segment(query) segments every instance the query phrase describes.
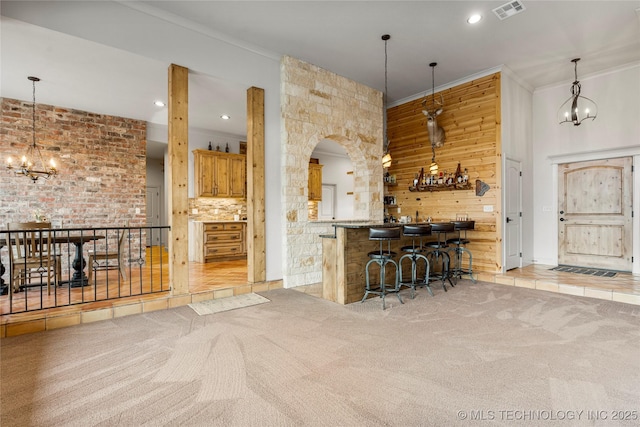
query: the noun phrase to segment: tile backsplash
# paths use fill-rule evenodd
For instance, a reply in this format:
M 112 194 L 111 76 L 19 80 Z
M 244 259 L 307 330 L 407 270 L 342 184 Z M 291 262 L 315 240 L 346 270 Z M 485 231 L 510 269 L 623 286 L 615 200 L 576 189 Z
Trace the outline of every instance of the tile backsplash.
M 234 220 L 234 215 L 239 215 L 240 219 L 246 218 L 246 201 L 242 199 L 228 198 L 213 198 L 202 197 L 198 198 L 189 198 L 189 220 L 201 221 Z M 198 211 L 194 214 L 194 209 Z

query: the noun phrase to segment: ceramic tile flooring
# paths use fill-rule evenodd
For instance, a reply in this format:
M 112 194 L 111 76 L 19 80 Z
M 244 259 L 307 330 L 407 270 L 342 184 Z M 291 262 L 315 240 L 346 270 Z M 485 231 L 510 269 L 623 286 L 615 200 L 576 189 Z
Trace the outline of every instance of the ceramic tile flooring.
M 480 281 L 547 291 L 620 302 L 636 305 L 640 305 L 640 276 L 634 276 L 629 273 L 618 273 L 615 277 L 606 278 L 582 274 L 561 272 L 550 270 L 554 266 L 544 265 L 532 265 L 522 268 L 513 269 L 503 274 L 481 272 L 475 276 Z M 322 283 L 298 287 L 294 289 L 316 296 L 322 297 Z
M 533 265 L 511 270 L 504 274 L 478 273 L 478 280 L 483 281 L 560 293 L 609 300 L 631 304 L 640 305 L 640 276 L 635 276 L 629 273 L 617 273 L 615 277 L 608 278 L 582 274 L 562 272 L 551 270 L 554 266 L 544 265 Z
M 0 316 L 0 337 L 10 336 L 58 328 L 134 314 L 170 308 L 210 299 L 221 298 L 251 292 L 259 292 L 282 287 L 282 281 L 262 283 L 255 285 L 248 284 L 246 278 L 247 270 L 246 261 L 236 261 L 204 264 L 190 263 L 190 294 L 176 297 L 149 295 L 137 298 L 133 301 L 125 299 L 105 302 L 100 306 L 95 303 L 84 306 L 75 306 L 37 312 Z M 534 265 L 508 271 L 504 274 L 480 272 L 476 275 L 479 281 L 541 290 L 640 305 L 640 276 L 634 276 L 628 273 L 618 273 L 615 277 L 607 278 L 551 270 L 552 266 L 540 265 Z M 298 287 L 293 289 L 318 297 L 322 297 L 322 283 Z

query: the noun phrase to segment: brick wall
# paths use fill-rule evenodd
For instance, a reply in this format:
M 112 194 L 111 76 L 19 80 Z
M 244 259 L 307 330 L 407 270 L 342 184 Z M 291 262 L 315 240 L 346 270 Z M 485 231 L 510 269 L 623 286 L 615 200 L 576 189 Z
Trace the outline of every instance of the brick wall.
M 0 142 L 1 163 L 0 170 L 0 228 L 4 228 L 8 222 L 25 222 L 34 220 L 33 211 L 40 210 L 52 222 L 62 221 L 65 227 L 105 227 L 121 225 L 128 219 L 132 225 L 144 225 L 146 221 L 146 123 L 142 121 L 81 111 L 42 104 L 36 106 L 36 140 L 46 161 L 53 156 L 58 169 L 58 175 L 47 181 L 41 180 L 34 184 L 26 177 L 16 176 L 5 168 L 7 156 L 12 156 L 15 164 L 32 140 L 32 103 L 3 97 L 1 101 Z
M 308 163 L 314 147 L 323 139 L 330 139 L 344 147 L 353 165 L 354 171 L 354 218 L 359 219 L 383 221 L 382 180 L 383 169 L 381 164 L 383 127 L 382 93 L 373 89 L 308 63 L 289 57 L 284 57 L 281 64 L 281 133 L 281 149 L 283 172 L 283 208 L 285 233 L 283 237 L 283 286 L 290 287 L 320 282 L 322 278 L 322 243 L 318 235 L 333 233 L 333 228 L 327 223 L 310 223 L 308 197 Z

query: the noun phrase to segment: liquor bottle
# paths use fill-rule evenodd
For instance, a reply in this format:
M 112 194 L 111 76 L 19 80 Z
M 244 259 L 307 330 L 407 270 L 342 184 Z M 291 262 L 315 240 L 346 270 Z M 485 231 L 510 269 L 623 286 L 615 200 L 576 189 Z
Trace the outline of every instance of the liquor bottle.
M 460 162 L 458 162 L 457 168 L 455 172 L 454 178 L 454 182 L 459 182 L 461 181 L 457 178 L 460 177 L 462 175 Z
M 212 146 L 211 141 L 209 141 L 208 150 L 210 151 L 212 150 Z

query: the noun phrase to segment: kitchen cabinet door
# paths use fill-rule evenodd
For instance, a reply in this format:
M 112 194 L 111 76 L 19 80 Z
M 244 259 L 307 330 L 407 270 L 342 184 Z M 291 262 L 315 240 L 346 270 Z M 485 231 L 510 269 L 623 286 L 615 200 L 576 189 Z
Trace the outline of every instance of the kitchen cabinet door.
M 322 201 L 322 165 L 318 164 L 310 163 L 309 166 L 308 189 L 308 201 Z
M 230 178 L 229 197 L 238 198 L 242 198 L 246 197 L 246 160 L 245 156 L 234 156 L 229 159 L 230 173 Z
M 237 154 L 231 154 L 205 150 L 194 150 L 194 179 L 195 197 L 246 198 L 246 156 Z

